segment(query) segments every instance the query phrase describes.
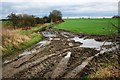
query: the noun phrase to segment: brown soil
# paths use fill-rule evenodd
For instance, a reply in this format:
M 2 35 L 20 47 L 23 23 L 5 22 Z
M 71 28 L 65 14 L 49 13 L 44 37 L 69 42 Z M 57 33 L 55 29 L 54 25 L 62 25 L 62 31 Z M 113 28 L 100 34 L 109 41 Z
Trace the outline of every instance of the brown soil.
M 56 68 L 57 66 L 60 62 L 67 54 L 67 52 L 71 52 L 71 55 L 69 60 L 67 64 L 67 67 L 65 67 L 63 72 L 60 74 L 56 74 L 59 75 L 55 78 L 60 78 L 64 77 L 74 69 L 78 66 L 82 64 L 86 59 L 93 56 L 98 53 L 98 51 L 94 49 L 88 48 L 84 48 L 78 47 L 82 44 L 80 43 L 76 43 L 73 41 L 68 39 L 73 37 L 77 35 L 77 36 L 82 37 L 88 36 L 86 37 L 91 38 L 98 39 L 98 37 L 100 41 L 106 39 L 110 41 L 112 41 L 112 39 L 107 37 L 107 38 L 100 36 L 101 37 L 95 36 L 86 35 L 75 33 L 73 33 L 66 31 L 50 29 L 45 31 L 51 32 L 57 35 L 57 36 L 51 40 L 50 44 L 46 44 L 46 45 L 39 48 L 35 48 L 40 46 L 40 44 L 37 45 L 37 44 L 26 50 L 27 51 L 31 51 L 32 49 L 36 49 L 36 52 L 34 53 L 22 56 L 20 56 L 18 55 L 23 53 L 22 52 L 18 54 L 14 54 L 9 57 L 9 56 L 3 60 L 3 78 L 21 78 L 19 79 L 28 78 L 30 79 L 35 78 L 52 78 L 53 72 Z M 79 78 L 97 71 L 99 68 L 100 63 L 107 63 L 107 59 L 109 59 L 111 62 L 114 58 L 114 61 L 116 61 L 114 54 L 113 54 L 103 54 L 93 58 L 85 68 L 80 72 L 73 78 Z M 45 38 L 42 40 L 49 40 L 49 38 Z M 4 63 L 7 59 L 9 62 Z M 61 39 L 59 41 L 58 37 L 59 38 Z M 114 56 L 112 59 L 111 56 Z M 103 56 L 104 55 L 104 57 L 100 57 Z M 60 34 L 63 33 L 65 34 Z M 118 64 L 113 64 L 116 65 Z M 57 39 L 55 39 L 56 37 Z M 109 70 L 108 68 L 107 70 Z M 117 71 L 116 69 L 115 71 Z M 114 74 L 113 76 L 115 76 Z M 69 37 L 66 37 L 67 36 Z

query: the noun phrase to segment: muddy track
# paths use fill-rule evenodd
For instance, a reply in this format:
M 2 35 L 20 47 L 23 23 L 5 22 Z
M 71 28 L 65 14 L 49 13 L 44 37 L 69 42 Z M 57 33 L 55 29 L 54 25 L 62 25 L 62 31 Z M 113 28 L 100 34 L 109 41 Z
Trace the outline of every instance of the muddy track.
M 24 52 L 20 54 L 18 54 L 18 56 L 11 59 L 7 60 L 3 62 L 3 78 L 30 78 L 28 79 L 35 78 L 71 78 L 75 78 L 84 68 L 92 59 L 95 55 L 99 53 L 99 51 L 93 48 L 84 48 L 79 46 L 83 44 L 79 42 L 74 42 L 71 38 L 76 37 L 74 36 L 82 37 L 80 38 L 85 37 L 85 36 L 74 33 L 62 31 L 54 30 L 55 29 L 50 29 L 39 33 L 43 34 L 44 38 L 44 40 L 38 43 L 29 49 Z

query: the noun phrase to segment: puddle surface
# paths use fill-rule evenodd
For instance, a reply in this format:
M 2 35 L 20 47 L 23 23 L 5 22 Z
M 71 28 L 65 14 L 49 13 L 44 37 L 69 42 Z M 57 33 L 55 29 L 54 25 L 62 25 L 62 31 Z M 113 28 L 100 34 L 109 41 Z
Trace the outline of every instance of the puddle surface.
M 67 32 L 62 32 L 61 35 L 67 38 L 71 37 L 75 36 L 74 35 Z
M 42 32 L 42 35 L 45 37 L 56 37 L 56 35 L 51 33 L 52 32 Z
M 99 42 L 94 39 L 87 39 L 76 37 L 70 39 L 76 41 L 74 42 L 79 42 L 83 44 L 79 46 L 81 47 L 90 48 L 94 48 L 99 51 L 101 50 L 102 51 L 99 53 L 103 53 L 109 51 L 117 49 L 115 48 L 117 47 L 113 47 L 109 49 L 103 48 L 102 49 L 103 44 L 106 45 L 112 45 L 112 42 Z

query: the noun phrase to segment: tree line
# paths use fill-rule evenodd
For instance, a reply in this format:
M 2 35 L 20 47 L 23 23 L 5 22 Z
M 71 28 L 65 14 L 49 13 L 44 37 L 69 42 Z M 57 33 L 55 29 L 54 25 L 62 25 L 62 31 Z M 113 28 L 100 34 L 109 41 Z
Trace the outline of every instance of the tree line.
M 119 15 L 115 15 L 111 18 L 120 18 L 120 16 Z
M 33 27 L 37 24 L 41 24 L 55 22 L 63 22 L 62 17 L 62 13 L 61 12 L 57 10 L 52 10 L 54 11 L 50 12 L 49 16 L 45 16 L 41 18 L 37 17 L 33 16 L 35 15 L 23 14 L 18 14 L 12 13 L 7 16 L 8 20 L 9 21 L 10 21 L 14 29 L 18 28 L 19 27 L 25 28 L 26 27 Z

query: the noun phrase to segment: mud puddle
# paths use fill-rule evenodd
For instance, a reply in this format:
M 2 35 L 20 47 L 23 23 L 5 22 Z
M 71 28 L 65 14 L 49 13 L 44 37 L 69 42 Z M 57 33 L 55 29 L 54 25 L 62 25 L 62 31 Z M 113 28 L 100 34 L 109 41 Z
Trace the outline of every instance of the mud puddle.
M 118 48 L 118 45 L 114 46 L 113 45 L 112 47 L 113 42 L 104 42 L 106 41 L 101 42 L 97 41 L 94 39 L 87 39 L 83 37 L 84 38 L 79 38 L 78 36 L 70 39 L 73 40 L 76 42 L 78 42 L 83 43 L 79 46 L 85 48 L 93 48 L 99 51 L 102 51 L 99 53 L 103 53 L 109 51 L 116 50 L 114 49 Z M 111 46 L 110 48 L 102 47 L 104 46 Z
M 55 33 L 49 32 L 42 32 L 42 35 L 45 37 L 56 37 L 58 35 L 53 34 Z

